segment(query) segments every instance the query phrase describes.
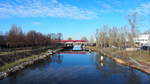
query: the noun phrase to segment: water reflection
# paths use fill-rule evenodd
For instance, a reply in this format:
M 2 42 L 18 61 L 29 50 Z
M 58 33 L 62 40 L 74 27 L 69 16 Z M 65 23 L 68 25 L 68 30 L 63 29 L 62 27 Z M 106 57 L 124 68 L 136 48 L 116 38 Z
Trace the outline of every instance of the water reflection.
M 61 64 L 63 61 L 63 56 L 59 54 L 56 54 L 49 59 L 51 59 L 53 63 Z
M 84 52 L 80 51 L 80 53 L 76 51 L 72 52 L 70 52 L 66 51 L 68 52 L 61 52 L 49 57 L 45 60 L 38 62 L 34 65 L 32 65 L 23 70 L 18 72 L 11 76 L 3 80 L 0 80 L 0 84 L 150 84 L 150 76 L 144 73 L 126 66 L 124 66 L 117 64 L 107 57 L 103 56 L 99 53 L 94 52 L 90 53 L 88 52 Z
M 100 71 L 101 78 L 104 80 L 115 79 L 112 81 L 116 83 L 120 84 L 118 83 L 125 84 L 150 84 L 150 76 L 145 74 L 145 73 L 139 71 L 129 67 L 125 66 L 124 66 L 117 64 L 111 60 L 107 57 L 101 56 L 103 55 L 98 54 L 97 56 L 96 54 L 96 69 Z

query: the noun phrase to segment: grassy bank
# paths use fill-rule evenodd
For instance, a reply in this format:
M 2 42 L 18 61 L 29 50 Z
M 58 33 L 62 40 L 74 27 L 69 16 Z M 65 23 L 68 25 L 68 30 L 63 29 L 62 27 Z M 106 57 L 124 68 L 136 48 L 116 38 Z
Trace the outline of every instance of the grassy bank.
M 21 59 L 18 60 L 14 62 L 3 65 L 5 66 L 0 67 L 0 71 L 4 71 L 8 69 L 18 65 L 24 62 L 31 61 L 29 60 L 35 59 L 44 54 L 46 54 L 44 53 L 46 52 L 42 53 L 38 55 L 32 55 L 32 56 Z
M 88 49 L 96 51 L 96 47 L 94 46 L 86 46 L 87 49 L 88 47 Z
M 44 55 L 47 54 L 47 50 L 50 49 L 56 50 L 59 49 L 58 45 L 56 49 L 56 47 L 50 47 L 46 48 L 48 47 L 42 47 L 38 49 L 42 49 L 42 51 L 36 51 L 37 49 L 22 50 L 13 51 L 11 52 L 12 51 L 6 52 L 1 52 L 0 55 L 1 60 L 0 61 L 5 61 L 3 59 L 8 59 L 9 56 L 9 60 L 16 58 L 14 59 L 17 59 L 11 62 L 6 62 L 4 65 L 0 66 L 0 71 L 4 71 L 10 68 L 18 65 L 24 62 L 27 62 L 34 59 L 39 58 L 39 57 Z M 27 54 L 28 55 L 21 58 L 18 58 L 22 55 L 18 56 L 15 56 L 19 53 L 23 53 L 21 54 L 23 55 Z M 34 53 L 27 53 L 29 52 L 36 52 Z M 2 60 L 2 57 L 1 56 L 4 55 L 3 58 Z
M 47 46 L 49 47 L 34 47 L 20 48 L 15 48 L 5 49 L 1 51 L 0 50 L 0 55 L 6 55 L 20 53 L 32 51 L 36 49 L 40 49 L 44 48 L 42 49 L 47 48 L 56 48 L 52 46 Z
M 23 58 L 10 63 L 8 63 L 0 67 L 0 79 L 3 79 L 8 76 L 12 74 L 10 73 L 14 73 L 23 69 L 27 66 L 31 65 L 41 60 L 45 60 L 46 58 L 50 56 L 47 51 L 46 49 L 44 52 L 40 52 L 40 54 L 35 54 L 34 56 L 34 54 L 28 57 Z M 53 51 L 54 53 L 53 54 L 61 50 L 62 50 L 62 48 L 58 48 Z
M 148 51 L 143 50 L 133 51 L 128 51 L 122 50 L 115 48 L 99 48 L 88 46 L 87 47 L 87 48 L 92 49 L 96 51 L 104 51 L 106 53 L 115 55 L 125 58 L 131 58 L 143 64 L 145 64 L 150 65 L 150 52 Z
M 16 50 L 18 51 L 14 51 L 10 52 L 11 51 L 7 52 L 0 52 L 0 55 L 6 55 L 18 53 L 31 51 L 33 50 Z
M 109 57 L 116 62 L 120 64 L 121 64 L 132 67 L 133 68 L 137 69 L 148 74 L 150 74 L 150 55 L 148 51 L 141 51 L 143 50 L 137 51 L 127 51 L 118 49 L 114 48 L 116 49 L 108 48 L 104 48 L 102 49 L 98 49 L 96 50 L 104 55 Z
M 109 53 L 112 53 L 117 55 L 122 56 L 125 58 L 131 58 L 141 63 L 145 64 L 149 64 L 150 66 L 150 52 L 148 51 L 141 50 L 135 51 L 128 51 L 116 49 L 106 48 L 103 50 Z

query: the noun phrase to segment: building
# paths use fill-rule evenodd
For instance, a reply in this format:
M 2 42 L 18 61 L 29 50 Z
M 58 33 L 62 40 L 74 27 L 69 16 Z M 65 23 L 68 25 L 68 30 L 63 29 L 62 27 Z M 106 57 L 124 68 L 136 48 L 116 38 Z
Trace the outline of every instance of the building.
M 134 42 L 138 45 L 137 46 L 141 47 L 144 46 L 150 46 L 150 34 L 142 34 L 138 36 L 139 37 L 134 38 Z

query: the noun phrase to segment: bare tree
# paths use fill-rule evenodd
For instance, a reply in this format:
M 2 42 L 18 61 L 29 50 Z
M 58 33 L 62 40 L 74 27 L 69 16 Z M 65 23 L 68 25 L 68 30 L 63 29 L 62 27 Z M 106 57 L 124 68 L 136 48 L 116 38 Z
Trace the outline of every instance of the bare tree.
M 137 17 L 137 13 L 133 13 L 133 14 L 128 15 L 128 22 L 130 26 L 131 30 L 128 36 L 130 45 L 133 47 L 135 47 L 134 43 L 134 39 L 138 34 L 138 28 L 137 30 L 138 24 Z
M 82 38 L 81 36 L 81 40 L 83 40 L 88 41 L 87 37 L 83 36 Z
M 58 40 L 62 40 L 62 33 L 58 33 Z
M 111 28 L 112 27 L 108 27 L 107 25 L 104 25 L 103 28 L 102 27 L 100 32 L 97 28 L 96 38 L 96 42 L 98 47 L 101 48 L 99 47 L 103 48 L 110 47 L 115 47 L 121 49 L 125 48 L 126 44 L 126 41 L 128 32 L 126 26 L 124 27 L 119 28 L 115 26 Z
M 90 43 L 94 43 L 94 37 L 92 35 L 89 40 Z
M 0 31 L 0 50 L 2 46 L 4 41 L 2 33 Z
M 26 39 L 28 46 L 34 46 L 35 44 L 35 40 L 36 32 L 32 30 L 28 32 L 26 38 Z
M 146 31 L 145 30 L 144 34 L 150 34 L 150 29 Z
M 9 48 L 13 48 L 28 47 L 38 47 L 51 45 L 52 41 L 54 46 L 58 41 L 56 40 L 61 40 L 62 38 L 62 34 L 60 33 L 53 33 L 46 35 L 39 32 L 37 32 L 34 30 L 30 30 L 29 32 L 25 33 L 24 33 L 20 27 L 16 27 L 18 26 L 14 24 L 6 35 L 2 36 L 1 34 L 0 37 L 0 47 L 5 46 L 7 46 Z M 6 37 L 5 39 L 2 37 Z
M 96 29 L 95 38 L 96 36 L 96 46 L 97 50 L 98 48 L 102 48 L 101 47 L 100 39 L 99 36 L 100 38 L 99 29 Z
M 137 36 L 137 25 L 138 27 L 137 22 L 137 13 L 133 13 L 133 14 L 128 15 L 128 22 L 131 28 L 131 32 L 134 38 L 135 37 Z
M 22 38 L 23 38 L 23 34 L 22 29 L 17 27 L 18 26 L 14 24 L 11 28 L 10 31 L 9 30 L 7 37 L 8 35 L 8 43 L 10 46 L 11 47 L 16 47 L 21 46 L 21 42 L 23 41 Z
M 68 37 L 68 40 L 72 40 L 72 37 Z

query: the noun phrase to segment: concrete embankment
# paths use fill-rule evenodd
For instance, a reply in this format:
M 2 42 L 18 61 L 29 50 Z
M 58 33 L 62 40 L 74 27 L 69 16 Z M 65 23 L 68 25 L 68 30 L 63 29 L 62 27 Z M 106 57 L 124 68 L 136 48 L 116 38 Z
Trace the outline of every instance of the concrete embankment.
M 14 66 L 0 72 L 0 79 L 3 79 L 11 74 L 23 69 L 28 66 L 33 64 L 41 60 L 43 60 L 50 56 L 52 56 L 52 54 L 56 54 L 54 53 L 58 52 L 62 50 L 62 48 L 58 48 L 58 49 L 53 50 L 51 55 L 48 54 L 50 53 L 45 53 L 42 55 L 37 56 L 33 56 L 30 58 L 28 58 L 28 60 L 22 62 Z
M 148 66 L 141 64 L 133 59 L 131 58 L 125 58 L 121 56 L 114 55 L 113 53 L 108 53 L 104 51 L 100 50 L 102 51 L 98 51 L 105 56 L 109 57 L 110 58 L 116 62 L 116 63 L 120 64 L 131 67 L 135 69 L 139 70 L 148 74 L 150 74 L 150 70 L 149 66 Z

